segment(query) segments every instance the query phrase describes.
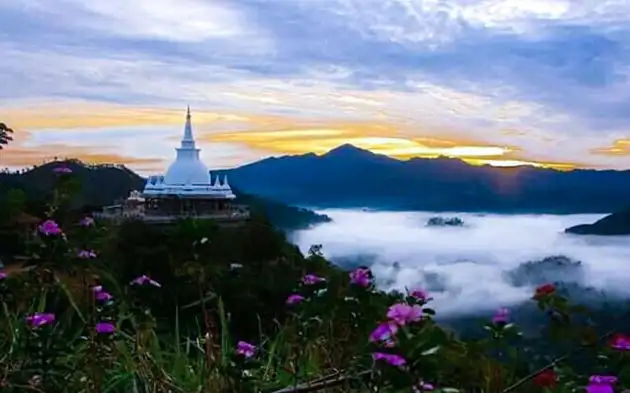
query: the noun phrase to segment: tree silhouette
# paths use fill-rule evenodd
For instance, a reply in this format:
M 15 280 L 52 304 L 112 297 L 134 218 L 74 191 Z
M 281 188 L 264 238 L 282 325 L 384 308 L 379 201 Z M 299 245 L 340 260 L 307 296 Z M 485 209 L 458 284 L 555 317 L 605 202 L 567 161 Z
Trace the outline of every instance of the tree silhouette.
M 12 135 L 14 131 L 10 128 L 4 123 L 0 122 L 0 149 L 1 151 L 4 147 L 4 146 L 9 144 L 13 139 Z

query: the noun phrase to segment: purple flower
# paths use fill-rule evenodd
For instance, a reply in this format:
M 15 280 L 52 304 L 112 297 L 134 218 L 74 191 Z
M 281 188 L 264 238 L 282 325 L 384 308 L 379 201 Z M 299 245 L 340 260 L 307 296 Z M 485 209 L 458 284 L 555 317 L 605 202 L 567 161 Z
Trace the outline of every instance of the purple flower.
M 45 220 L 39 227 L 39 231 L 43 234 L 47 236 L 52 235 L 57 235 L 61 234 L 61 230 L 57 223 L 53 220 Z
M 503 325 L 507 323 L 509 319 L 509 310 L 506 308 L 502 308 L 498 310 L 497 310 L 494 315 L 493 314 L 492 321 L 493 323 L 498 325 L 503 324 Z
M 151 285 L 157 287 L 161 287 L 161 286 L 158 282 L 153 280 L 149 277 L 145 275 L 143 275 L 131 281 L 130 285 Z
M 429 296 L 427 292 L 421 289 L 415 289 L 411 291 L 410 295 L 420 301 L 424 303 L 425 301 L 426 303 L 429 298 Z
M 401 356 L 394 354 L 383 353 L 379 352 L 376 352 L 372 354 L 372 356 L 374 361 L 382 360 L 393 366 L 395 366 L 400 367 L 405 365 L 406 364 L 406 360 Z
M 387 313 L 387 317 L 397 323 L 398 325 L 403 326 L 408 323 L 415 322 L 420 320 L 422 316 L 422 310 L 419 305 L 415 305 L 411 306 L 407 304 L 403 303 L 398 303 L 391 306 L 390 307 Z
M 72 173 L 72 170 L 68 167 L 65 165 L 59 165 L 53 169 L 53 172 L 59 174 L 67 174 Z
M 237 344 L 236 353 L 243 356 L 247 358 L 250 358 L 255 355 L 256 347 L 253 345 L 243 341 L 239 341 Z
M 302 296 L 298 294 L 293 294 L 289 296 L 286 301 L 286 304 L 291 305 L 298 304 L 302 302 L 305 298 Z
M 369 269 L 365 268 L 358 268 L 350 273 L 350 281 L 351 283 L 365 288 L 369 286 L 371 280 L 370 273 Z
M 91 217 L 84 217 L 79 221 L 79 225 L 85 227 L 89 227 L 94 225 L 94 219 Z
M 623 351 L 629 351 L 630 349 L 630 337 L 620 334 L 614 336 L 610 343 L 611 348 Z
M 26 317 L 26 321 L 33 327 L 38 327 L 55 322 L 55 315 L 51 313 L 42 313 L 38 312 L 33 314 Z
M 0 280 L 2 280 L 6 278 L 7 276 L 7 274 L 3 272 L 0 272 Z
M 394 347 L 394 337 L 398 330 L 398 325 L 390 321 L 379 324 L 375 330 L 370 334 L 369 339 L 370 342 L 379 342 L 384 343 L 386 347 Z
M 96 324 L 95 329 L 97 333 L 105 334 L 114 333 L 116 330 L 116 326 L 111 322 L 100 322 Z
M 305 285 L 314 285 L 321 282 L 325 282 L 326 280 L 325 278 L 317 276 L 313 274 L 308 274 L 303 277 L 302 282 Z
M 590 377 L 589 384 L 586 388 L 586 393 L 614 393 L 614 389 L 613 389 L 612 385 L 618 381 L 617 377 L 611 376 L 601 376 L 595 375 Z
M 96 254 L 94 251 L 90 250 L 82 250 L 78 252 L 78 257 L 82 259 L 91 259 L 96 258 Z
M 435 389 L 434 385 L 420 381 L 415 387 L 414 385 L 413 389 L 414 393 L 419 393 L 432 391 Z
M 106 302 L 112 299 L 112 295 L 107 292 L 103 290 L 102 286 L 96 286 L 92 288 L 95 296 L 95 299 L 102 302 Z

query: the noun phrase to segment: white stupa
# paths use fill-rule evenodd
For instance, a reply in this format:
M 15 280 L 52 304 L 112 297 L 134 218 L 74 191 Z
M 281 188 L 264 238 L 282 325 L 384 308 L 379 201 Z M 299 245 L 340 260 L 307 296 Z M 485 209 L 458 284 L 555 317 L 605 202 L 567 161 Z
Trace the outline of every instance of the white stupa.
M 143 193 L 144 198 L 169 197 L 190 198 L 225 199 L 230 200 L 235 198 L 225 175 L 222 183 L 217 175 L 214 182 L 208 169 L 199 156 L 200 150 L 196 146 L 192 131 L 190 107 L 188 108 L 183 136 L 180 147 L 176 149 L 176 159 L 169 167 L 164 175 L 153 175 L 148 177 Z

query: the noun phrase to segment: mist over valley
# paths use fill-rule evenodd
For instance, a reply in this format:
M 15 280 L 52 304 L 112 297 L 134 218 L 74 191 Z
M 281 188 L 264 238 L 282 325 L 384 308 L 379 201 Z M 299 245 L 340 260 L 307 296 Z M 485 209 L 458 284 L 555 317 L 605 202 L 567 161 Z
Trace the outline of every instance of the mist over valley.
M 630 293 L 627 283 L 629 278 L 630 242 L 626 236 L 578 236 L 564 233 L 564 229 L 574 225 L 598 220 L 603 215 L 593 214 L 559 215 L 510 215 L 459 213 L 439 214 L 444 217 L 460 217 L 464 222 L 464 227 L 426 227 L 427 221 L 438 214 L 425 212 L 392 212 L 332 209 L 317 212 L 331 216 L 332 222 L 320 224 L 310 229 L 293 232 L 290 239 L 306 253 L 312 244 L 321 244 L 323 255 L 342 267 L 351 268 L 360 265 L 368 265 L 375 274 L 378 287 L 387 290 L 422 288 L 429 290 L 433 298 L 433 306 L 442 316 L 460 316 L 491 312 L 499 307 L 518 307 L 528 302 L 536 286 L 548 282 L 559 282 L 580 300 L 588 303 L 626 299 Z

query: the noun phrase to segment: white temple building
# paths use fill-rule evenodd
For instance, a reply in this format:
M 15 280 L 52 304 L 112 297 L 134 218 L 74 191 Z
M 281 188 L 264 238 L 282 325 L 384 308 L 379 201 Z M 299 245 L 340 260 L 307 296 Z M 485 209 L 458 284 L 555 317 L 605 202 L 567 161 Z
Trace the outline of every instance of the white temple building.
M 164 175 L 157 175 L 149 176 L 143 192 L 145 198 L 174 196 L 183 197 L 202 197 L 231 200 L 235 198 L 230 186 L 226 175 L 221 183 L 217 175 L 213 184 L 211 174 L 206 166 L 201 160 L 199 155 L 200 151 L 196 146 L 192 131 L 190 108 L 188 108 L 183 136 L 180 147 L 176 149 L 176 159 L 169 167 Z
M 160 223 L 167 223 L 183 218 L 213 219 L 219 221 L 237 221 L 249 219 L 249 209 L 245 206 L 234 205 L 232 201 L 236 198 L 225 175 L 221 181 L 218 175 L 213 177 L 209 170 L 200 158 L 200 150 L 196 145 L 193 135 L 190 109 L 188 107 L 183 137 L 180 146 L 176 150 L 176 157 L 174 161 L 168 168 L 165 174 L 153 175 L 148 177 L 143 192 L 132 191 L 128 199 L 122 204 L 108 207 L 100 214 L 101 218 L 121 217 L 140 218 L 146 221 Z

